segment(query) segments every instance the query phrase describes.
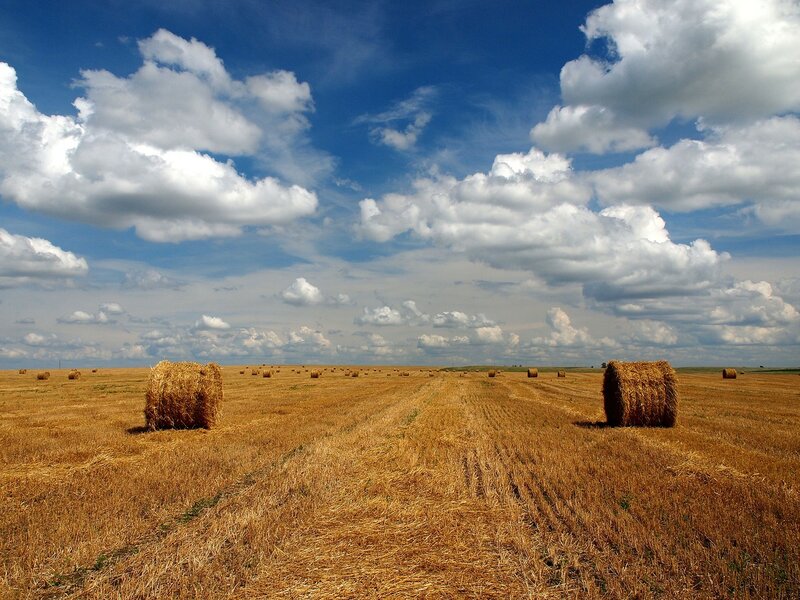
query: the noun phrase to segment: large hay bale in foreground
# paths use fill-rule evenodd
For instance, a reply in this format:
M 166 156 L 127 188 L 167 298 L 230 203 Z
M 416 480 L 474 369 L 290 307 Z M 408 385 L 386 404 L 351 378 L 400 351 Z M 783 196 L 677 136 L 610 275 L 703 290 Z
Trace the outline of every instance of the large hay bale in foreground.
M 614 426 L 651 426 L 672 427 L 676 424 L 678 404 L 678 392 L 675 372 L 667 361 L 647 362 L 628 362 L 610 361 L 605 371 L 603 385 L 604 406 L 608 424 Z
M 736 379 L 737 377 L 737 373 L 736 369 L 732 368 L 724 368 L 722 371 L 722 378 L 725 379 Z
M 37 373 L 36 379 L 39 380 L 48 380 L 50 376 L 50 371 L 45 371 L 47 372 L 41 372 Z
M 536 368 L 529 368 L 527 371 L 527 377 L 530 378 L 534 378 L 538 377 L 538 369 Z
M 557 373 L 557 377 L 560 378 L 565 378 L 566 376 L 566 372 L 563 370 L 558 370 Z
M 223 397 L 222 374 L 219 366 L 213 362 L 205 365 L 189 362 L 173 363 L 169 361 L 160 361 L 151 371 L 147 386 L 145 413 L 146 425 L 149 430 L 169 428 L 212 428 L 216 423 Z
M 75 370 L 71 371 L 68 375 L 68 379 L 71 380 L 75 380 L 80 379 L 81 375 L 80 371 Z
M 312 370 L 310 373 L 310 378 L 319 378 L 321 373 L 319 370 Z

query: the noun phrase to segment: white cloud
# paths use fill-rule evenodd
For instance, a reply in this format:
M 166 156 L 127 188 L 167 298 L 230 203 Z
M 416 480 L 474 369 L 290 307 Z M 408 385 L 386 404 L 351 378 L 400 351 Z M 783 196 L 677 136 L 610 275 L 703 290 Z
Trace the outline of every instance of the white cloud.
M 437 89 L 432 86 L 423 86 L 415 90 L 409 98 L 396 103 L 386 111 L 372 115 L 362 115 L 355 120 L 355 124 L 368 123 L 373 125 L 370 129 L 370 137 L 376 143 L 389 146 L 399 151 L 405 151 L 413 148 L 422 132 L 433 117 L 428 107 L 437 94 Z M 398 123 L 405 126 L 397 127 Z
M 535 346 L 592 348 L 603 347 L 614 347 L 616 342 L 607 338 L 595 339 L 585 327 L 574 327 L 569 316 L 561 307 L 552 307 L 547 314 L 546 321 L 551 330 L 549 336 L 534 338 L 531 343 Z
M 296 279 L 292 284 L 281 292 L 280 295 L 284 302 L 297 306 L 308 306 L 323 303 L 324 297 L 320 289 L 301 277 Z
M 498 326 L 492 326 L 490 327 L 479 327 L 475 329 L 476 338 L 479 343 L 498 344 L 503 343 L 504 339 L 504 336 L 502 328 Z
M 487 318 L 484 314 L 480 313 L 476 315 L 470 315 L 460 311 L 444 311 L 435 315 L 431 318 L 431 322 L 434 327 L 463 328 L 474 328 L 494 325 L 494 322 Z
M 288 345 L 295 347 L 310 347 L 318 351 L 331 349 L 332 345 L 331 341 L 327 338 L 319 331 L 306 326 L 302 326 L 297 330 L 292 330 L 289 334 Z
M 28 237 L 13 234 L 0 227 L 0 288 L 21 285 L 29 283 L 57 280 L 87 275 L 88 267 L 86 260 L 64 250 L 45 239 Z
M 605 58 L 583 56 L 566 64 L 561 71 L 561 91 L 565 106 L 556 108 L 532 133 L 538 144 L 561 150 L 582 148 L 597 152 L 613 149 L 621 150 L 647 144 L 644 130 L 667 123 L 675 117 L 686 119 L 704 117 L 714 122 L 763 118 L 800 109 L 800 64 L 794 57 L 800 55 L 800 5 L 790 0 L 766 0 L 758 2 L 707 0 L 619 0 L 591 12 L 582 28 L 589 42 L 604 40 L 609 50 Z
M 423 334 L 418 337 L 418 347 L 426 349 L 436 349 L 445 348 L 450 346 L 450 340 L 444 336 Z
M 195 324 L 195 329 L 200 330 L 222 330 L 222 331 L 230 329 L 230 324 L 218 317 L 203 315 Z
M 59 322 L 67 324 L 107 324 L 111 322 L 105 312 L 101 310 L 96 313 L 89 313 L 81 310 L 77 310 L 70 314 L 69 316 L 57 319 Z
M 592 153 L 601 154 L 608 151 L 617 152 L 628 151 L 655 145 L 656 141 L 646 130 L 619 122 L 613 113 L 604 107 L 580 105 L 576 106 L 556 106 L 550 112 L 545 122 L 537 124 L 531 131 L 531 139 L 538 145 L 550 151 L 565 152 L 584 150 Z
M 105 71 L 83 71 L 80 83 L 86 94 L 75 101 L 79 117 L 42 115 L 17 88 L 14 68 L 0 62 L 0 194 L 24 208 L 114 229 L 134 228 L 139 236 L 150 241 L 170 242 L 240 234 L 242 227 L 284 224 L 315 212 L 317 195 L 298 185 L 286 185 L 273 177 L 252 180 L 238 173 L 232 161 L 220 161 L 203 151 L 232 155 L 247 154 L 269 163 L 274 170 L 304 171 L 291 162 L 294 149 L 311 164 L 321 162 L 297 137 L 305 122 L 302 113 L 312 107 L 308 89 L 284 72 L 271 73 L 248 84 L 231 79 L 212 49 L 195 40 L 187 41 L 162 30 L 140 44 L 145 62 L 138 71 L 124 79 Z M 271 113 L 262 108 L 251 120 L 244 112 L 250 97 L 270 106 Z
M 587 296 L 605 300 L 645 296 L 686 295 L 707 289 L 719 276 L 719 267 L 728 255 L 716 253 L 704 239 L 681 245 L 671 241 L 663 219 L 650 207 L 615 206 L 596 212 L 587 206 L 591 193 L 572 175 L 569 161 L 559 155 L 546 155 L 533 148 L 528 154 L 498 155 L 489 174 L 477 173 L 460 180 L 450 177 L 416 180 L 412 195 L 388 194 L 379 202 L 369 198 L 362 201 L 360 230 L 365 237 L 384 242 L 410 229 L 420 237 L 498 268 L 527 270 L 551 285 L 579 282 Z
M 625 165 L 592 173 L 588 176 L 594 183 L 600 200 L 605 203 L 651 204 L 675 211 L 691 211 L 717 206 L 754 202 L 757 215 L 769 224 L 796 231 L 800 221 L 797 217 L 800 194 L 800 173 L 795 167 L 800 161 L 800 118 L 789 116 L 769 119 L 742 126 L 717 126 L 702 129 L 708 136 L 703 140 L 683 139 L 668 148 L 655 148 L 638 155 L 634 161 Z M 795 218 L 785 222 L 786 213 L 794 213 Z M 770 218 L 770 211 L 775 211 L 776 215 Z
M 99 306 L 100 310 L 107 314 L 117 315 L 126 313 L 124 309 L 119 303 L 113 302 L 108 303 L 103 303 Z
M 662 322 L 647 320 L 635 321 L 631 324 L 631 333 L 629 337 L 630 341 L 636 344 L 646 346 L 671 346 L 677 344 L 679 338 L 677 333 L 674 328 Z
M 154 269 L 148 269 L 129 272 L 125 273 L 125 278 L 122 287 L 130 289 L 150 290 L 163 289 L 179 289 L 184 284 Z
M 389 306 L 384 306 L 372 309 L 364 308 L 361 316 L 355 319 L 355 324 L 366 325 L 389 326 L 394 325 L 405 325 L 408 321 L 407 317 L 401 314 L 399 310 L 394 309 Z

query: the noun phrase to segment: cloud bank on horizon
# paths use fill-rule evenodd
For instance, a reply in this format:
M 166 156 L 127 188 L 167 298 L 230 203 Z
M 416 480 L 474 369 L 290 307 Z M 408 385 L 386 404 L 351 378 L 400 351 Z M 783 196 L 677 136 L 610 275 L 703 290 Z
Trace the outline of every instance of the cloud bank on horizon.
M 298 69 L 232 64 L 206 42 L 157 27 L 134 45 L 138 68 L 126 75 L 85 68 L 74 81 L 73 111 L 45 115 L 26 94 L 18 68 L 0 59 L 0 194 L 8 217 L 0 231 L 0 311 L 9 325 L 0 330 L 0 360 L 10 365 L 29 360 L 152 362 L 159 357 L 313 362 L 551 362 L 587 364 L 609 357 L 668 357 L 695 364 L 712 360 L 785 363 L 800 347 L 800 274 L 792 261 L 800 252 L 800 9 L 794 1 L 618 0 L 588 13 L 582 26 L 586 50 L 559 69 L 559 100 L 523 131 L 533 145 L 508 148 L 478 172 L 449 173 L 437 161 L 456 132 L 444 132 L 449 96 L 478 84 L 408 74 L 406 93 L 391 92 L 383 106 L 356 103 L 323 127 L 340 135 L 315 138 L 316 115 L 337 114 L 328 79 L 316 90 Z M 112 237 L 134 232 L 117 245 L 76 252 L 67 243 L 74 235 L 50 242 L 37 232 L 69 232 L 77 223 Z M 378 186 L 357 181 L 365 160 L 394 165 Z M 187 268 L 220 255 L 220 267 L 204 272 Z M 35 307 L 51 297 L 63 308 L 56 316 Z M 767 246 L 781 239 L 780 254 L 764 255 L 747 249 Z M 360 138 L 364 156 L 349 149 Z M 460 135 L 472 135 L 466 115 Z

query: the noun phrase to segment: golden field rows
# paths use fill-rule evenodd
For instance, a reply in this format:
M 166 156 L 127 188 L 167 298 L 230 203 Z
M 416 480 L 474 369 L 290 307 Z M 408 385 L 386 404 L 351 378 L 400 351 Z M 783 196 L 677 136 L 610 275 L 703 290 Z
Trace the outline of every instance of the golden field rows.
M 219 426 L 211 430 L 145 432 L 143 413 L 147 369 L 108 369 L 70 381 L 66 371 L 53 371 L 50 380 L 37 382 L 35 373 L 0 372 L 0 597 L 163 598 L 533 597 L 800 598 L 800 388 L 798 375 L 747 374 L 735 380 L 722 380 L 720 374 L 679 374 L 679 425 L 674 429 L 608 428 L 602 425 L 601 373 L 542 373 L 535 379 L 506 371 L 491 379 L 484 373 L 429 373 L 413 369 L 403 378 L 393 369 L 363 370 L 357 379 L 326 369 L 318 380 L 285 367 L 269 379 L 224 366 L 225 397 Z

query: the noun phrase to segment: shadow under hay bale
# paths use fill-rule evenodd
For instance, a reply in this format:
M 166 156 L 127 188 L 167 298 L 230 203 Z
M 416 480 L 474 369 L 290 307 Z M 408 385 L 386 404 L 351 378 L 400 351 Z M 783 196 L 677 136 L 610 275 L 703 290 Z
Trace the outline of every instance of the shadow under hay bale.
M 604 406 L 608 424 L 612 426 L 650 426 L 671 427 L 675 425 L 677 419 L 678 401 L 677 382 L 675 372 L 667 361 L 647 362 L 626 362 L 610 361 L 604 375 L 603 388 Z
M 538 377 L 538 369 L 536 368 L 529 368 L 527 371 L 527 377 L 530 378 L 534 378 Z
M 162 361 L 151 369 L 146 392 L 145 420 L 147 428 L 151 430 L 170 428 L 212 428 L 217 421 L 223 396 L 222 375 L 219 365 L 212 363 L 205 365 L 188 362 L 171 363 L 170 361 Z
M 48 380 L 50 376 L 50 372 L 38 372 L 36 378 L 38 380 Z
M 68 375 L 68 379 L 71 380 L 77 380 L 81 378 L 81 374 L 80 372 L 76 370 L 77 371 L 71 371 Z
M 725 379 L 736 379 L 737 377 L 737 373 L 736 369 L 732 368 L 724 368 L 722 371 L 722 378 Z
M 564 370 L 561 370 L 557 371 L 557 377 L 560 378 L 564 378 L 566 377 L 566 373 Z

